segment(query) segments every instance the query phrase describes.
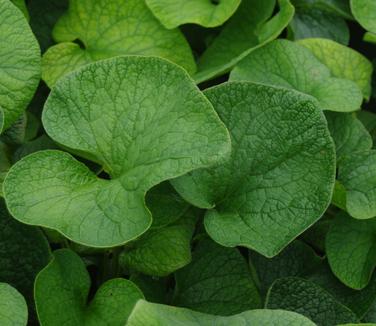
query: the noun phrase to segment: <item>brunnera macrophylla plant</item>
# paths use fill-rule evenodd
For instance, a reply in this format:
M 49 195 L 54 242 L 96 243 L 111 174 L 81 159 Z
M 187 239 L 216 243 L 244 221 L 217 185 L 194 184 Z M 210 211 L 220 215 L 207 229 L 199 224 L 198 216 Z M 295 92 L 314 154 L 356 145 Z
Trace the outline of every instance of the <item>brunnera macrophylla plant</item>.
M 375 93 L 372 81 L 376 34 L 376 8 L 373 0 L 0 0 L 0 325 L 136 326 L 287 325 L 295 326 L 376 324 L 376 152 L 373 145 L 376 135 Z

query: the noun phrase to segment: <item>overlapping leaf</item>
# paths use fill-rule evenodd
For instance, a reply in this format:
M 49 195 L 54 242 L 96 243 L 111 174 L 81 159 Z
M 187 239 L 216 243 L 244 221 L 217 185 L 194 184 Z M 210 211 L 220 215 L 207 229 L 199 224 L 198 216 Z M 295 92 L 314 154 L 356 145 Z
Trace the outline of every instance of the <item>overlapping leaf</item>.
M 4 326 L 26 326 L 28 317 L 27 308 L 26 302 L 20 293 L 15 289 L 8 284 L 4 283 L 0 283 L 0 324 Z

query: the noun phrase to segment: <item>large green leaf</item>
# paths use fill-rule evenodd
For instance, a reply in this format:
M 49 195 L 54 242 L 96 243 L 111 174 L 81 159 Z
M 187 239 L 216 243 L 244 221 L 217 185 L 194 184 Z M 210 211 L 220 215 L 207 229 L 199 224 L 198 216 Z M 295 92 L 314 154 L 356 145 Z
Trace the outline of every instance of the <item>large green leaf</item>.
M 300 44 L 308 48 L 323 64 L 327 66 L 334 77 L 346 79 L 354 81 L 362 91 L 364 98 L 369 99 L 371 94 L 371 80 L 373 69 L 372 63 L 364 56 L 358 52 L 348 47 L 327 39 L 312 38 L 310 39 L 305 39 L 298 42 Z
M 115 58 L 91 64 L 61 80 L 53 89 L 44 108 L 43 123 L 48 134 L 55 141 L 100 164 L 110 176 L 111 180 L 100 179 L 84 165 L 65 152 L 57 151 L 41 151 L 26 157 L 16 163 L 10 171 L 4 184 L 4 193 L 12 216 L 25 223 L 45 226 L 57 230 L 74 241 L 88 246 L 101 247 L 117 246 L 134 239 L 146 231 L 151 223 L 151 215 L 145 204 L 145 193 L 153 186 L 165 180 L 176 177 L 195 169 L 210 166 L 228 156 L 230 148 L 229 134 L 207 99 L 203 96 L 183 69 L 160 58 L 131 56 Z
M 355 18 L 359 23 L 363 27 L 367 30 L 372 33 L 376 33 L 376 2 L 373 0 L 350 0 L 351 10 Z
M 25 300 L 19 292 L 15 289 L 9 285 L 5 283 L 0 283 L 0 324 L 3 326 L 26 326 L 28 317 L 27 306 Z
M 222 84 L 204 92 L 230 131 L 232 142 L 232 154 L 229 160 L 215 168 L 198 170 L 173 181 L 173 185 L 186 200 L 199 207 L 211 209 L 205 215 L 205 227 L 211 237 L 220 244 L 230 247 L 240 245 L 253 249 L 268 257 L 276 255 L 290 242 L 322 216 L 331 199 L 335 173 L 335 159 L 334 146 L 328 130 L 324 116 L 312 98 L 291 90 L 244 82 Z
M 198 71 L 194 77 L 197 82 L 199 83 L 227 72 L 238 62 L 253 50 L 276 38 L 288 24 L 292 18 L 295 10 L 288 0 L 279 0 L 280 11 L 276 15 L 272 17 L 273 10 L 275 6 L 276 0 L 242 0 L 240 7 L 227 23 L 221 32 L 198 60 Z
M 208 239 L 205 239 L 200 241 L 195 249 L 191 263 L 176 273 L 176 292 L 173 301 L 176 305 L 189 308 L 193 310 L 211 314 L 226 316 L 242 312 L 251 309 L 255 309 L 261 307 L 261 299 L 246 261 L 236 248 L 226 248 L 219 245 Z
M 352 288 L 357 289 L 363 289 L 369 282 L 376 265 L 376 245 L 375 241 L 376 235 L 376 219 L 365 220 L 363 221 L 353 219 L 345 213 L 337 215 L 327 235 L 326 242 L 326 251 L 331 268 L 334 273 L 343 283 Z
M 14 287 L 23 294 L 31 307 L 33 306 L 33 290 L 34 280 L 39 271 L 46 266 L 49 261 L 51 256 L 48 242 L 38 228 L 24 225 L 18 222 L 12 218 L 7 211 L 3 199 L 0 199 L 0 282 L 8 283 Z
M 137 301 L 143 298 L 141 291 L 130 281 L 118 278 L 105 282 L 97 291 L 90 303 L 87 303 L 90 286 L 90 277 L 83 262 L 77 254 L 67 249 L 61 249 L 54 252 L 54 259 L 49 265 L 38 274 L 35 284 L 35 298 L 39 321 L 43 325 L 62 325 L 71 326 L 83 325 L 87 326 L 91 325 L 99 326 L 104 325 L 123 326 Z
M 207 27 L 214 27 L 222 24 L 231 17 L 238 7 L 242 0 L 213 1 L 203 0 L 195 0 L 191 1 L 181 0 L 145 0 L 147 4 L 154 14 L 161 22 L 165 27 L 171 29 L 183 24 L 192 23 L 198 24 Z
M 235 67 L 230 76 L 230 80 L 244 80 L 282 87 L 290 89 L 295 89 L 303 93 L 308 94 L 316 98 L 319 102 L 322 109 L 327 110 L 345 112 L 358 110 L 362 102 L 362 94 L 359 88 L 353 81 L 332 77 L 329 69 L 317 59 L 311 51 L 299 44 L 286 40 L 275 40 L 269 44 L 252 52 Z
M 266 307 L 269 309 L 283 309 L 296 312 L 306 316 L 319 325 L 326 326 L 331 326 L 348 322 L 353 322 L 355 323 L 359 321 L 356 315 L 349 309 L 340 303 L 331 295 L 319 286 L 312 282 L 298 278 L 290 277 L 284 278 L 275 281 L 269 290 L 266 301 Z
M 340 161 L 338 173 L 338 179 L 344 187 L 346 191 L 346 210 L 352 217 L 360 219 L 366 219 L 376 217 L 376 150 L 370 150 L 351 154 L 346 156 Z
M 315 324 L 305 317 L 294 312 L 279 310 L 270 310 L 264 309 L 247 311 L 233 316 L 220 316 L 210 315 L 183 308 L 178 308 L 170 306 L 150 303 L 140 299 L 137 303 L 128 321 L 127 326 L 174 326 L 178 325 L 191 326 L 225 326 L 229 325 L 234 326 L 268 326 L 272 325 L 285 326 L 314 326 Z
M 60 77 L 86 64 L 103 59 L 121 55 L 148 55 L 159 56 L 170 60 L 184 67 L 190 73 L 195 72 L 195 64 L 191 50 L 180 30 L 168 30 L 163 27 L 150 11 L 143 0 L 71 0 L 68 11 L 60 18 L 54 28 L 53 33 L 54 39 L 60 43 L 52 47 L 44 54 L 42 64 L 43 68 L 42 77 L 51 88 Z M 73 42 L 77 40 L 83 45 Z
M 0 80 L 0 109 L 4 115 L 0 127 L 3 126 L 0 130 L 9 128 L 13 122 L 17 120 L 31 100 L 39 82 L 40 74 L 40 50 L 37 42 L 30 28 L 26 19 L 20 10 L 13 5 L 9 0 L 0 0 Z

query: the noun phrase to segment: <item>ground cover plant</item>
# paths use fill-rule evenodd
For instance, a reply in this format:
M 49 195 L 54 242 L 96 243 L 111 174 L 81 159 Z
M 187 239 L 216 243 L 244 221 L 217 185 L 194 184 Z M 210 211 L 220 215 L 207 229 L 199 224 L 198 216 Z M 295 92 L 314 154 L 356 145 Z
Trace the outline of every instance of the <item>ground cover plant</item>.
M 0 325 L 86 326 L 265 325 L 376 325 L 376 96 L 373 68 L 376 61 L 376 1 L 365 0 L 0 0 Z

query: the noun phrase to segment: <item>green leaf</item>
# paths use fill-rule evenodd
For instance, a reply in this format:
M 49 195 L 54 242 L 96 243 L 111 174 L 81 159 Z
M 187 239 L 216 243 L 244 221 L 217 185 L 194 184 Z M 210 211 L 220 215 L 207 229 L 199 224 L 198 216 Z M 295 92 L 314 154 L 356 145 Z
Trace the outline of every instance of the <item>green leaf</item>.
M 6 175 L 11 166 L 11 154 L 9 149 L 7 145 L 0 141 L 0 197 L 3 196 L 2 186 Z
M 326 242 L 326 251 L 330 266 L 333 272 L 343 283 L 352 288 L 357 289 L 363 289 L 369 282 L 376 265 L 376 245 L 375 241 L 376 235 L 376 219 L 365 220 L 363 221 L 353 219 L 345 213 L 337 215 L 327 235 Z
M 351 10 L 355 18 L 361 26 L 370 32 L 376 33 L 376 2 L 372 0 L 350 0 Z
M 273 10 L 276 2 L 275 0 L 243 0 L 237 11 L 231 18 L 220 33 L 198 60 L 198 71 L 194 77 L 197 83 L 205 81 L 227 72 L 249 53 L 259 47 L 276 38 L 288 24 L 292 18 L 295 10 L 288 0 L 278 0 L 280 9 L 278 13 L 272 17 Z
M 169 288 L 168 290 L 169 284 L 169 278 L 162 278 L 152 277 L 137 273 L 138 274 L 131 274 L 130 279 L 143 293 L 147 301 L 156 303 L 167 304 L 170 300 L 170 296 L 171 292 Z
M 16 7 L 22 12 L 27 20 L 29 20 L 30 19 L 28 10 L 26 4 L 25 5 L 25 0 L 11 0 Z
M 230 149 L 229 135 L 208 100 L 203 96 L 183 69 L 160 58 L 131 56 L 115 58 L 91 64 L 61 80 L 53 89 L 44 108 L 43 124 L 50 137 L 57 142 L 100 164 L 110 176 L 111 180 L 100 179 L 84 165 L 65 152 L 57 151 L 44 151 L 35 153 L 20 160 L 11 169 L 4 184 L 4 191 L 8 206 L 13 216 L 24 223 L 44 226 L 58 231 L 77 243 L 95 247 L 108 247 L 120 245 L 134 239 L 146 231 L 151 223 L 151 215 L 145 204 L 145 195 L 148 190 L 162 181 L 176 177 L 195 169 L 211 166 L 228 156 Z
M 40 52 L 38 44 L 30 28 L 26 19 L 20 10 L 13 5 L 9 0 L 0 0 L 0 45 L 0 107 L 3 113 L 3 127 L 0 132 L 10 127 L 19 117 L 26 108 L 28 104 L 31 100 L 39 82 L 40 74 Z
M 246 261 L 236 248 L 228 248 L 222 247 L 207 238 L 199 242 L 194 251 L 192 261 L 189 265 L 176 272 L 176 291 L 173 302 L 176 305 L 189 308 L 193 310 L 211 314 L 224 316 L 231 315 L 251 309 L 259 308 L 261 305 L 261 299 Z
M 141 291 L 130 281 L 118 278 L 110 280 L 101 285 L 90 303 L 87 303 L 90 286 L 90 277 L 86 269 L 84 264 L 78 255 L 67 249 L 61 249 L 54 252 L 54 260 L 44 269 L 38 275 L 35 284 L 35 298 L 39 321 L 43 325 L 65 325 L 69 326 L 84 325 L 94 325 L 98 326 L 103 325 L 125 325 L 128 317 L 137 301 L 143 298 Z
M 269 290 L 266 301 L 266 307 L 269 309 L 283 309 L 299 313 L 311 319 L 311 320 L 319 325 L 326 326 L 331 326 L 348 322 L 359 322 L 357 316 L 349 309 L 340 303 L 331 295 L 319 286 L 312 282 L 298 278 L 290 277 L 288 278 L 283 278 L 275 281 Z
M 293 39 L 297 40 L 309 38 L 322 38 L 329 39 L 347 45 L 349 42 L 350 36 L 350 32 L 345 20 L 343 18 L 326 11 L 313 7 L 296 8 L 296 13 L 290 24 Z
M 357 117 L 362 123 L 368 131 L 370 134 L 373 140 L 373 143 L 376 144 L 376 114 L 368 111 L 362 110 L 358 112 L 357 113 Z
M 362 102 L 362 94 L 358 86 L 353 81 L 332 77 L 329 69 L 316 58 L 310 50 L 296 43 L 286 40 L 276 40 L 265 46 L 254 51 L 238 64 L 231 73 L 230 80 L 244 80 L 261 83 L 268 85 L 278 86 L 290 89 L 295 89 L 301 92 L 315 97 L 319 102 L 322 109 L 327 110 L 345 112 L 358 110 Z
M 338 179 L 345 188 L 346 190 L 346 211 L 353 217 L 359 219 L 368 219 L 376 216 L 376 150 L 370 150 L 368 151 L 360 152 L 345 156 L 340 162 L 338 170 Z
M 295 7 L 303 7 L 314 8 L 340 16 L 346 19 L 353 20 L 352 13 L 351 15 L 350 5 L 348 0 L 293 0 L 292 3 Z
M 27 306 L 25 301 L 21 294 L 15 289 L 9 285 L 5 283 L 0 283 L 0 324 L 3 326 L 26 326 L 28 317 Z
M 210 315 L 183 308 L 180 308 L 164 305 L 149 303 L 143 300 L 139 300 L 128 320 L 127 326 L 173 326 L 177 325 L 192 326 L 225 326 L 229 325 L 234 326 L 249 326 L 254 325 L 265 326 L 269 325 L 288 326 L 314 326 L 315 324 L 305 317 L 290 311 L 274 310 L 270 310 L 264 309 L 247 311 L 233 316 L 220 316 Z
M 290 242 L 322 216 L 330 201 L 334 185 L 335 163 L 334 147 L 323 115 L 312 98 L 291 90 L 243 82 L 222 84 L 204 92 L 230 131 L 232 143 L 232 151 L 230 159 L 214 168 L 198 170 L 172 181 L 179 193 L 189 202 L 199 207 L 210 208 L 205 217 L 205 227 L 210 236 L 217 242 L 225 246 L 245 246 L 269 257 L 276 255 Z
M 265 293 L 274 281 L 280 278 L 296 276 L 303 277 L 310 273 L 322 264 L 322 260 L 314 251 L 310 246 L 299 240 L 295 240 L 280 253 L 271 259 L 266 258 L 258 253 L 251 251 L 249 255 L 250 257 L 250 264 L 255 268 L 259 282 L 260 282 L 262 292 Z
M 184 214 L 181 219 L 167 226 L 149 230 L 127 248 L 123 252 L 120 257 L 120 263 L 121 265 L 148 275 L 165 276 L 188 264 L 191 260 L 190 242 L 194 231 L 195 223 L 197 219 L 193 211 Z M 152 209 L 151 213 L 154 216 Z
M 328 127 L 336 146 L 337 165 L 343 156 L 349 155 L 358 152 L 366 151 L 371 149 L 373 144 L 372 138 L 362 123 L 358 120 L 354 114 L 349 113 L 329 112 L 330 111 L 324 113 L 328 123 Z
M 4 201 L 0 198 L 0 282 L 5 282 L 10 284 L 23 294 L 31 307 L 33 306 L 33 290 L 34 280 L 39 271 L 47 265 L 51 257 L 49 245 L 42 233 L 38 228 L 24 225 L 18 222 L 12 218 L 7 211 Z
M 358 52 L 348 47 L 327 39 L 313 38 L 299 41 L 300 44 L 308 48 L 315 56 L 321 62 L 328 67 L 333 77 L 351 80 L 356 83 L 363 93 L 364 98 L 368 100 L 371 95 L 371 81 L 373 69 L 372 63 L 364 56 Z
M 146 0 L 146 3 L 154 14 L 166 28 L 171 29 L 183 24 L 192 23 L 201 25 L 207 27 L 213 27 L 221 25 L 233 15 L 241 2 L 241 0 L 229 0 L 225 1 L 213 0 L 195 0 L 191 1 L 181 0 Z
M 166 30 L 152 14 L 144 2 L 139 0 L 99 0 L 95 1 L 87 0 L 71 0 L 69 9 L 58 21 L 54 28 L 53 33 L 54 38 L 59 44 L 49 48 L 43 57 L 42 78 L 51 88 L 60 77 L 82 66 L 95 61 L 122 55 L 146 55 L 159 56 L 170 60 L 182 66 L 190 73 L 195 73 L 195 63 L 189 45 L 179 30 Z

